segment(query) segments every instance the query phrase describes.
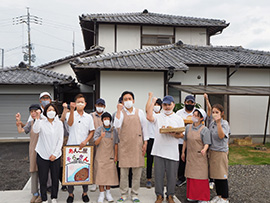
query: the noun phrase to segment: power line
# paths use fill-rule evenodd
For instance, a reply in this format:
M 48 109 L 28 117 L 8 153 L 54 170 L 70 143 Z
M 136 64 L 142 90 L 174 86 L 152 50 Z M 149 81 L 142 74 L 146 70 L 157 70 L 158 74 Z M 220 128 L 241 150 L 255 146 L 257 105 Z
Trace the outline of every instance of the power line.
M 48 46 L 46 45 L 36 44 L 35 42 L 35 45 L 47 48 L 55 50 L 62 51 L 69 53 L 71 52 L 63 49 L 61 49 L 57 48 Z

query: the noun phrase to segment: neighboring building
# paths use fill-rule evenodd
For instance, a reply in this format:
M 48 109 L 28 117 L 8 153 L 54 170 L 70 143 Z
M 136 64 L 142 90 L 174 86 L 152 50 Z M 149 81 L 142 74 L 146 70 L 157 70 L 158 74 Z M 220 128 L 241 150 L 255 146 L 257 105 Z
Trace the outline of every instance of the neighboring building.
M 157 47 L 152 47 L 141 49 L 131 50 L 85 58 L 72 64 L 74 71 L 81 82 L 94 84 L 96 88 L 96 97 L 103 97 L 107 102 L 107 110 L 113 113 L 116 109 L 117 101 L 122 91 L 127 90 L 134 91 L 135 97 L 136 107 L 144 109 L 149 91 L 153 92 L 155 96 L 162 97 L 167 93 L 172 94 L 175 98 L 176 102 L 182 102 L 187 92 L 196 94 L 197 90 L 201 88 L 210 94 L 211 103 L 218 102 L 223 104 L 230 121 L 232 135 L 263 135 L 266 115 L 268 97 L 270 94 L 270 53 L 268 52 L 250 50 L 239 47 L 227 46 L 229 47 L 200 46 L 186 45 L 181 42 L 174 44 Z M 197 102 L 204 106 L 203 96 L 197 96 Z M 267 134 L 269 134 L 270 130 L 268 129 Z M 202 90 L 199 94 L 203 94 Z M 239 86 L 244 87 L 239 89 Z
M 39 93 L 46 91 L 50 93 L 54 99 L 59 99 L 63 96 L 61 92 L 76 88 L 76 84 L 74 79 L 70 76 L 65 75 L 57 73 L 51 71 L 38 68 L 28 68 L 20 65 L 22 67 L 16 67 L 6 68 L 0 69 L 0 135 L 0 139 L 4 140 L 15 139 L 22 139 L 29 138 L 29 136 L 25 134 L 18 134 L 16 126 L 15 115 L 18 112 L 20 112 L 22 116 L 22 120 L 25 124 L 29 116 L 29 112 L 28 110 L 30 105 L 35 103 L 39 103 Z
M 82 30 L 86 49 L 89 49 L 93 46 L 97 45 L 105 47 L 105 53 L 117 52 L 121 51 L 144 48 L 150 46 L 157 46 L 175 43 L 180 40 L 185 44 L 198 45 L 210 45 L 210 37 L 219 34 L 229 25 L 226 21 L 210 19 L 189 17 L 152 13 L 145 10 L 143 12 L 114 14 L 89 14 L 80 16 L 80 23 Z

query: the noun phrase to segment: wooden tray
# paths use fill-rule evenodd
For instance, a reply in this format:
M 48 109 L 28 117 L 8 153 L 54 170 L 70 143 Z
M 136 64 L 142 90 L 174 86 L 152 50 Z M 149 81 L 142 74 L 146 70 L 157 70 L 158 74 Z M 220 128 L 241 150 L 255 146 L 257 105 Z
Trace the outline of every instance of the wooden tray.
M 162 135 L 163 134 L 174 132 L 180 132 L 180 133 L 185 131 L 185 127 L 181 127 L 177 128 L 160 128 L 159 131 Z
M 184 119 L 184 123 L 187 124 L 192 124 L 194 122 L 190 119 Z

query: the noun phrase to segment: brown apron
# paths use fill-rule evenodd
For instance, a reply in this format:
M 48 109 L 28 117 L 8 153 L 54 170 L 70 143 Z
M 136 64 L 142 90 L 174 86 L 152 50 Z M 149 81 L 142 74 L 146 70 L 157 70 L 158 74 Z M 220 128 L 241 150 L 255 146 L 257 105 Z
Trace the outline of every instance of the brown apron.
M 30 167 L 29 171 L 31 172 L 35 172 L 38 171 L 36 160 L 37 160 L 37 154 L 35 150 L 39 135 L 39 134 L 34 133 L 32 129 L 33 123 L 33 121 L 31 121 L 31 127 L 30 136 L 29 151 L 29 155 Z
M 122 168 L 129 168 L 142 167 L 145 165 L 144 161 L 144 157 L 142 154 L 143 139 L 141 126 L 140 119 L 138 113 L 138 109 L 136 109 L 134 115 L 127 115 L 125 111 L 123 109 L 123 117 L 124 115 L 122 126 L 120 130 L 119 137 L 120 143 L 119 141 L 118 147 L 119 167 Z
M 215 151 L 211 150 L 209 152 L 209 162 L 210 178 L 215 179 L 228 179 L 228 152 Z
M 107 137 L 102 138 L 97 148 L 94 163 L 95 184 L 100 185 L 108 185 L 110 186 L 119 185 L 118 176 L 115 162 L 114 161 L 114 150 L 113 131 L 113 127 L 111 130 L 111 137 L 109 138 L 105 138 Z M 101 130 L 102 134 L 103 130 Z
M 201 131 L 205 126 L 201 126 L 199 130 L 197 131 L 192 130 L 192 126 L 191 124 L 187 135 L 187 153 L 186 164 L 185 175 L 187 178 L 198 179 L 208 179 L 208 162 L 206 154 L 204 156 L 199 152 L 203 149 L 204 145 L 201 139 L 200 133 Z

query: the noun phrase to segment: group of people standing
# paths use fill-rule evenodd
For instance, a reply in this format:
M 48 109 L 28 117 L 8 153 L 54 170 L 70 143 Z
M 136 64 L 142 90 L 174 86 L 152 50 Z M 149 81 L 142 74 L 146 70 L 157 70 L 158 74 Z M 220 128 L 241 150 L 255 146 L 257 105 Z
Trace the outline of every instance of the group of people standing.
M 18 132 L 30 133 L 29 151 L 32 192 L 33 196 L 30 202 L 47 202 L 47 186 L 50 179 L 52 187 L 51 194 L 52 203 L 57 203 L 59 180 L 62 176 L 61 159 L 63 145 L 77 145 L 82 148 L 89 144 L 94 146 L 94 180 L 95 184 L 91 186 L 94 191 L 98 185 L 100 192 L 97 203 L 103 203 L 105 199 L 109 202 L 115 202 L 110 191 L 111 186 L 119 186 L 121 196 L 116 202 L 125 202 L 131 196 L 132 202 L 140 202 L 139 192 L 142 169 L 145 165 L 145 154 L 147 154 L 147 188 L 152 188 L 152 167 L 154 161 L 155 191 L 157 198 L 155 203 L 162 203 L 164 199 L 164 177 L 166 173 L 167 184 L 166 199 L 168 203 L 174 203 L 175 185 L 180 186 L 187 182 L 187 200 L 192 201 L 208 202 L 210 200 L 209 177 L 215 180 L 217 196 L 209 202 L 228 202 L 228 149 L 229 127 L 228 122 L 222 119 L 224 112 L 223 107 L 218 104 L 211 106 L 205 93 L 205 97 L 207 104 L 207 113 L 202 109 L 195 109 L 195 99 L 191 94 L 185 98 L 185 108 L 175 113 L 173 111 L 175 104 L 173 97 L 168 95 L 161 100 L 156 98 L 150 92 L 146 106 L 146 116 L 142 109 L 134 108 L 135 97 L 133 92 L 126 91 L 121 94 L 117 106 L 117 111 L 112 115 L 105 111 L 106 105 L 103 99 L 97 99 L 95 106 L 96 111 L 90 114 L 85 112 L 86 100 L 82 94 L 78 94 L 70 104 L 63 103 L 63 113 L 59 119 L 58 108 L 51 103 L 52 99 L 49 93 L 45 92 L 40 94 L 40 105 L 34 104 L 29 107 L 30 117 L 25 125 L 21 121 L 20 113 L 16 113 L 16 121 Z M 185 127 L 185 132 L 160 133 L 159 128 L 174 128 Z M 74 186 L 69 185 L 67 189 L 69 194 L 66 201 L 70 203 L 74 201 Z M 83 185 L 82 202 L 89 202 L 88 185 Z M 186 126 L 184 121 L 188 116 L 192 116 L 192 124 Z M 38 188 L 38 180 L 40 187 L 40 195 Z M 208 129 L 205 124 L 207 119 Z M 132 188 L 129 194 L 129 187 Z

